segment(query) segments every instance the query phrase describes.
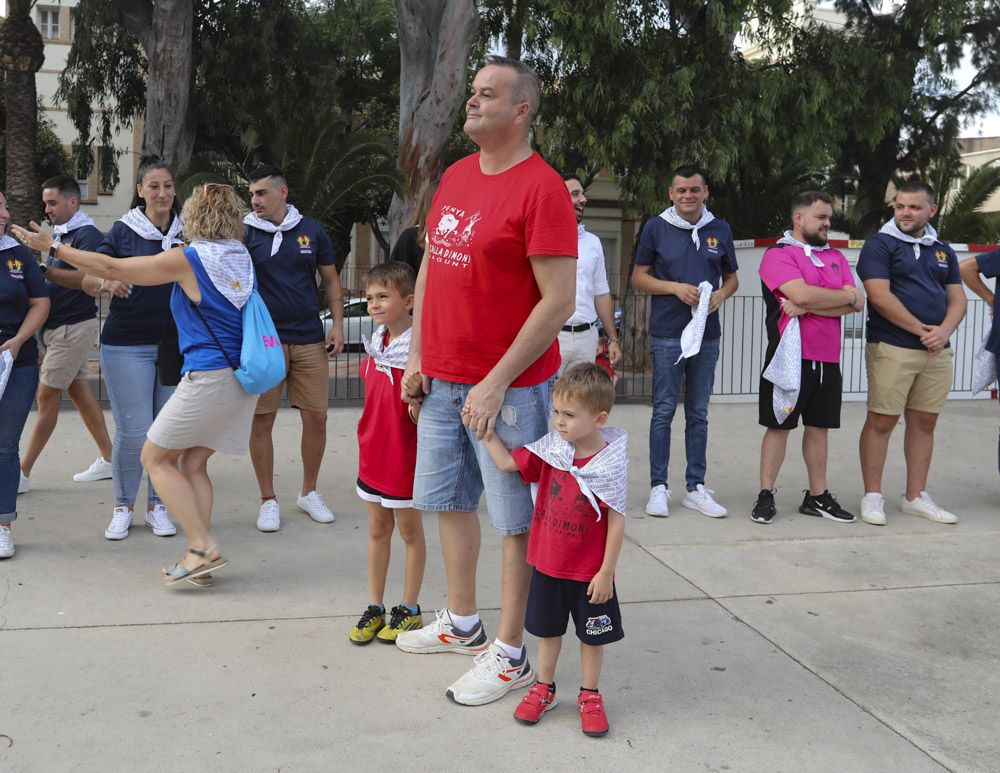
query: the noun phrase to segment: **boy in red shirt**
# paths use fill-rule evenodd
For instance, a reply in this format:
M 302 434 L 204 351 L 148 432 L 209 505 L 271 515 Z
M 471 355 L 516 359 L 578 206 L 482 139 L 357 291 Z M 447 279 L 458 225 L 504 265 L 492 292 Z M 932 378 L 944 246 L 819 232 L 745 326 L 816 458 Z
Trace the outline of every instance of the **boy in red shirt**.
M 412 495 L 416 449 L 416 405 L 409 410 L 401 398 L 401 387 L 409 350 L 415 274 L 410 266 L 400 262 L 390 262 L 372 268 L 365 279 L 368 312 L 377 327 L 365 345 L 369 356 L 359 365 L 359 374 L 364 382 L 365 406 L 358 425 L 359 467 L 356 493 L 365 501 L 369 516 L 368 571 L 369 605 L 349 634 L 352 644 L 364 645 L 376 638 L 383 643 L 394 644 L 398 632 L 419 629 L 423 623 L 417 599 L 424 574 L 426 551 L 421 513 L 412 506 Z M 388 624 L 383 601 L 393 530 L 396 525 L 406 546 L 403 601 L 390 611 Z
M 539 638 L 538 680 L 515 711 L 514 718 L 525 724 L 537 724 L 543 713 L 557 706 L 554 674 L 568 617 L 572 615 L 581 644 L 582 686 L 577 700 L 584 734 L 603 737 L 609 728 L 598 684 L 603 658 L 603 645 L 623 639 L 619 606 L 614 584 L 614 573 L 623 540 L 627 476 L 626 432 L 605 426 L 614 401 L 614 387 L 608 375 L 595 364 L 581 363 L 569 369 L 555 383 L 552 394 L 556 429 L 539 440 L 510 453 L 496 434 L 483 441 L 499 470 L 518 473 L 530 485 L 536 500 L 526 559 L 533 568 L 524 628 Z

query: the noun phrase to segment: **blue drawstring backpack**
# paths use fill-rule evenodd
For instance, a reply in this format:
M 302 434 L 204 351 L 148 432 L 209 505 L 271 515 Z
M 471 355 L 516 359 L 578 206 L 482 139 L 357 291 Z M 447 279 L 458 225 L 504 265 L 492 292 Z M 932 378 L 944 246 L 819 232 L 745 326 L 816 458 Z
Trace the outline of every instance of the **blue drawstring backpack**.
M 255 285 L 242 311 L 243 338 L 239 368 L 233 369 L 245 392 L 249 394 L 262 394 L 279 384 L 285 377 L 285 363 L 283 351 L 273 320 Z

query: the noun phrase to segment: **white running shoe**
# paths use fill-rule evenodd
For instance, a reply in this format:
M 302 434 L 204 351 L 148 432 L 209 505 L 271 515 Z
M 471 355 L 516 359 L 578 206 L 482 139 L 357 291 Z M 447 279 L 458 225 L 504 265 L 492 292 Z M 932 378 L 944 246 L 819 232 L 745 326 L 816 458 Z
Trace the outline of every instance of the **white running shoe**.
M 112 519 L 105 533 L 105 537 L 110 540 L 120 540 L 127 537 L 132 520 L 132 513 L 127 506 L 123 505 L 114 507 Z
M 174 536 L 176 533 L 176 527 L 171 521 L 168 514 L 168 509 L 162 504 L 155 504 L 152 510 L 147 511 L 145 519 L 145 524 L 152 529 L 155 536 Z
M 17 494 L 21 494 L 26 493 L 30 491 L 30 478 L 19 471 L 19 482 L 17 492 Z
M 444 652 L 456 652 L 475 655 L 487 649 L 488 645 L 484 627 L 481 620 L 472 631 L 465 634 L 459 634 L 453 625 L 449 611 L 444 609 L 436 612 L 436 618 L 433 622 L 414 631 L 403 631 L 398 634 L 395 641 L 398 648 L 408 653 L 421 654 Z
M 645 508 L 645 512 L 651 516 L 662 517 L 669 517 L 669 501 L 671 497 L 671 493 L 663 483 L 652 487 L 650 493 L 648 501 Z
M 0 559 L 5 559 L 13 557 L 15 553 L 14 541 L 10 527 L 3 524 L 0 528 Z
M 313 520 L 318 523 L 330 523 L 335 520 L 335 516 L 327 506 L 322 497 L 315 489 L 304 496 L 300 495 L 297 499 L 297 503 L 298 507 L 308 513 Z
M 472 667 L 446 691 L 446 695 L 457 703 L 465 705 L 483 705 L 500 699 L 513 689 L 527 687 L 535 682 L 535 674 L 528 660 L 526 649 L 521 664 L 513 665 L 510 658 L 496 643 L 491 643 L 487 650 L 476 656 Z
M 914 501 L 907 500 L 905 494 L 901 498 L 900 509 L 903 513 L 917 515 L 938 523 L 949 524 L 955 524 L 958 520 L 956 516 L 937 505 L 930 497 L 926 491 L 921 491 L 919 497 Z
M 259 531 L 264 532 L 277 532 L 280 528 L 280 509 L 277 500 L 273 499 L 269 499 L 262 502 L 260 506 L 258 518 L 256 524 Z
M 884 509 L 884 498 L 880 495 L 871 495 L 867 494 L 861 499 L 860 516 L 863 522 L 873 525 L 885 525 L 887 521 Z
M 695 491 L 687 491 L 682 501 L 682 505 L 686 508 L 696 510 L 707 516 L 714 518 L 721 518 L 726 517 L 728 512 L 726 508 L 722 506 L 711 496 L 715 491 L 706 489 L 703 484 L 698 484 Z
M 108 479 L 112 479 L 112 465 L 110 461 L 106 460 L 102 457 L 98 457 L 85 471 L 73 475 L 74 482 L 90 482 Z

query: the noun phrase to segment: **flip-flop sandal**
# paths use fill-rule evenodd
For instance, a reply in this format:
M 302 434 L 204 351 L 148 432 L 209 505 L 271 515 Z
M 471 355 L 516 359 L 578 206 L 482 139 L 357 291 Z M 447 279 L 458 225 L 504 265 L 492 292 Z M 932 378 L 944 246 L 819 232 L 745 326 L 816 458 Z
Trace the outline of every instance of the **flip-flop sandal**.
M 228 560 L 221 556 L 213 560 L 204 562 L 198 566 L 188 570 L 177 562 L 168 567 L 164 567 L 163 571 L 166 585 L 173 585 L 186 579 L 196 579 L 228 564 Z M 188 552 L 204 559 L 214 551 L 218 550 L 218 546 L 214 545 L 204 551 L 189 547 Z
M 210 575 L 203 575 L 198 577 L 189 577 L 185 578 L 186 582 L 198 588 L 208 588 L 214 586 L 216 580 Z

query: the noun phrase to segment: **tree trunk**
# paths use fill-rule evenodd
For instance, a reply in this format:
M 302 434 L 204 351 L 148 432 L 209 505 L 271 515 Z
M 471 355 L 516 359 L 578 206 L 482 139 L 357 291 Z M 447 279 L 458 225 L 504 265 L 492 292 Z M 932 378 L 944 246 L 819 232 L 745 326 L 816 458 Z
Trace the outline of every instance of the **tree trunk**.
M 467 61 L 480 20 L 473 0 L 395 0 L 401 60 L 399 166 L 405 180 L 406 200 L 394 196 L 388 215 L 391 239 L 395 240 L 414 215 L 415 203 L 424 192 L 438 181 L 443 171 L 443 154 L 457 114 L 466 94 Z
M 0 62 L 5 72 L 6 127 L 6 170 L 5 191 L 12 222 L 21 225 L 40 218 L 40 198 L 34 169 L 37 123 L 37 97 L 35 75 L 44 61 L 44 45 L 40 34 L 30 17 L 30 2 L 8 2 L 9 15 L 0 28 Z
M 196 129 L 191 110 L 191 93 L 193 78 L 193 31 L 194 17 L 192 0 L 159 0 L 154 4 L 148 33 L 142 37 L 148 60 L 147 100 L 143 140 L 143 154 L 156 154 L 179 172 L 188 164 L 193 151 Z

